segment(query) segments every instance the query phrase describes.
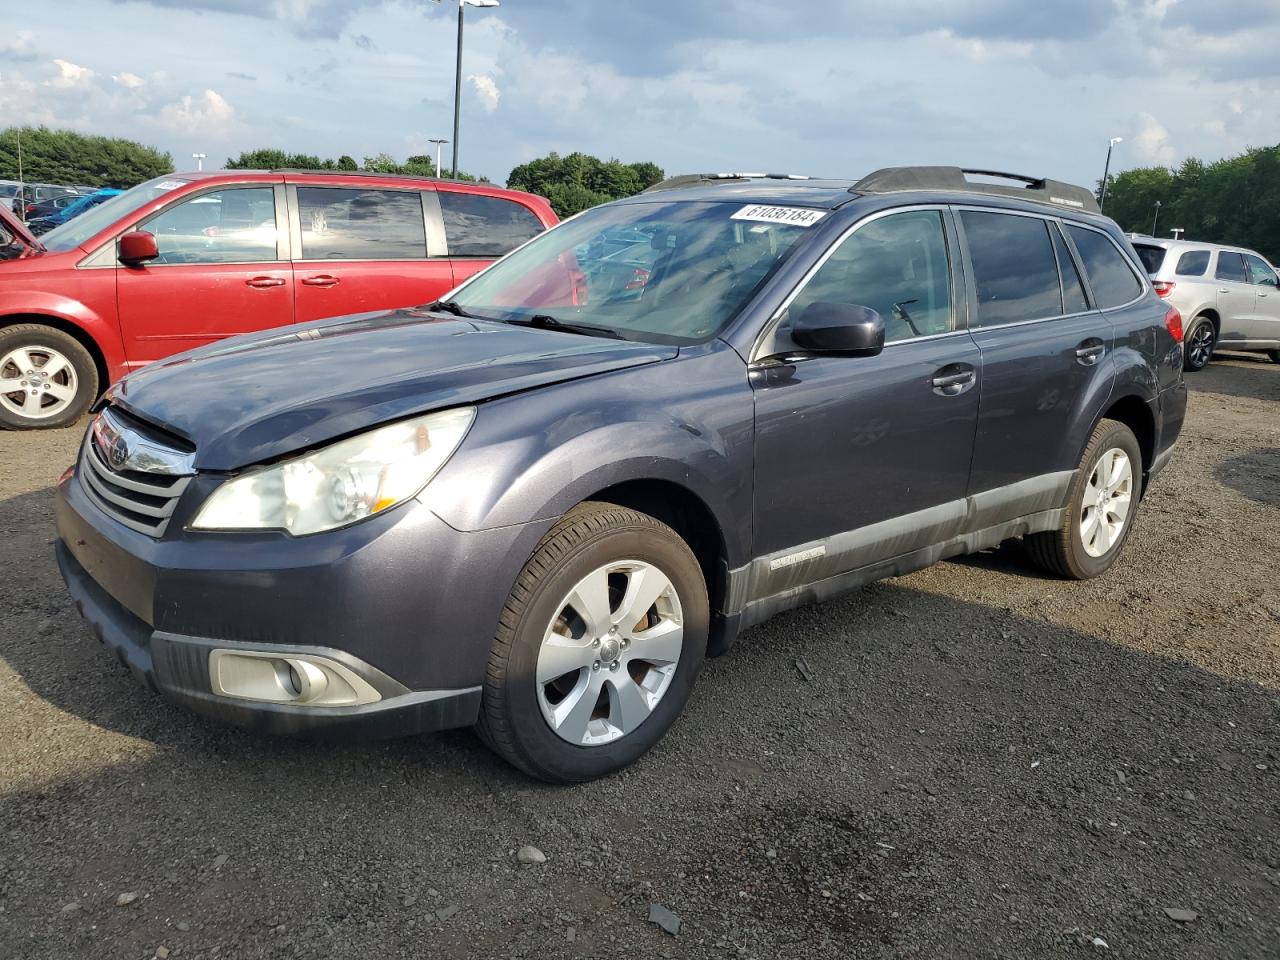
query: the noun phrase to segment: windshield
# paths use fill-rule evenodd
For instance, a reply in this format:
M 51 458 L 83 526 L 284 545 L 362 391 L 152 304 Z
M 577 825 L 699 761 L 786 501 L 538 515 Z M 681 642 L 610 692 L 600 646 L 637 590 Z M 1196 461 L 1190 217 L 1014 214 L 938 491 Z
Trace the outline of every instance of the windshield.
M 151 201 L 188 182 L 168 175 L 143 183 L 91 209 L 45 234 L 41 239 L 47 250 L 54 252 L 66 251 L 82 245 L 91 238 L 117 221 L 128 216 Z
M 808 227 L 796 223 L 752 218 L 760 208 L 738 202 L 695 202 L 666 200 L 604 206 L 590 210 L 544 234 L 503 259 L 458 290 L 453 302 L 469 315 L 512 322 L 552 321 L 602 328 L 629 339 L 682 344 L 701 342 L 715 336 L 730 322 L 793 251 Z M 798 220 L 814 223 L 822 214 L 808 210 Z

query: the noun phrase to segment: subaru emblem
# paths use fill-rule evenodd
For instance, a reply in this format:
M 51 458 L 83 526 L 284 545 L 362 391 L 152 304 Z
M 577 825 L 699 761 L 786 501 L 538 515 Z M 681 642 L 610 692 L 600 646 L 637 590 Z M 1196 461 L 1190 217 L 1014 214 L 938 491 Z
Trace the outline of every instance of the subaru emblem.
M 118 470 L 122 468 L 129 459 L 130 451 L 127 438 L 122 434 L 117 433 L 111 440 L 106 452 L 108 463 L 111 467 Z

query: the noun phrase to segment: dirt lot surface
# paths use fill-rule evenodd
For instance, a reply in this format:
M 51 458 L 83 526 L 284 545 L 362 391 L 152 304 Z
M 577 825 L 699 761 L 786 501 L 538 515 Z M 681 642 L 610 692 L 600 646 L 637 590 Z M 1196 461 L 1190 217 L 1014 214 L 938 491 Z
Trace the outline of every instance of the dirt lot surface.
M 789 957 L 1280 957 L 1280 365 L 1241 358 L 1217 362 L 1196 377 L 1183 444 L 1141 508 L 1136 533 L 1114 571 L 1085 585 L 1040 578 L 1011 546 L 867 588 L 839 601 L 793 612 L 749 633 L 728 656 L 707 664 L 688 713 L 650 757 L 620 776 L 569 790 L 533 784 L 489 755 L 468 731 L 387 743 L 340 746 L 258 738 L 185 714 L 135 684 L 76 616 L 52 562 L 51 486 L 73 455 L 79 431 L 0 436 L 0 958 Z M 657 902 L 683 921 L 675 938 L 646 919 Z M 522 866 L 515 852 L 528 843 L 546 853 L 546 863 Z

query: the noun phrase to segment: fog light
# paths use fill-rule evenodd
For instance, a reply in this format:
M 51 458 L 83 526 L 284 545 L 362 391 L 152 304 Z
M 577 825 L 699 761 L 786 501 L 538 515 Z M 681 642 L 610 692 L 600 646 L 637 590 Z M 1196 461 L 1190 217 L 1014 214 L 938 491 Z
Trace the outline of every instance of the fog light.
M 282 653 L 233 649 L 214 649 L 209 654 L 210 681 L 213 692 L 222 696 L 263 702 L 326 707 L 359 705 L 379 701 L 381 697 L 377 690 L 347 666 L 333 659 L 315 654 Z

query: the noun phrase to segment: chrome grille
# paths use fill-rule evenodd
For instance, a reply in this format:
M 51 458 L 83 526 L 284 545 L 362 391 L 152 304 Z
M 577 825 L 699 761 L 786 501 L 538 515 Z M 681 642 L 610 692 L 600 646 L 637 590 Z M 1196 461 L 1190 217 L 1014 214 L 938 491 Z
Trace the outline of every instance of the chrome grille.
M 126 469 L 112 467 L 110 452 L 101 449 L 103 432 L 99 429 L 91 429 L 86 437 L 79 462 L 78 477 L 84 493 L 98 508 L 118 522 L 133 530 L 154 537 L 162 536 L 181 495 L 192 479 L 191 475 L 177 475 Z M 122 426 L 108 417 L 108 424 L 112 435 L 119 435 Z M 157 449 L 153 442 L 147 445 L 149 450 Z M 98 417 L 107 417 L 105 412 Z M 172 452 L 181 456 L 181 451 Z

